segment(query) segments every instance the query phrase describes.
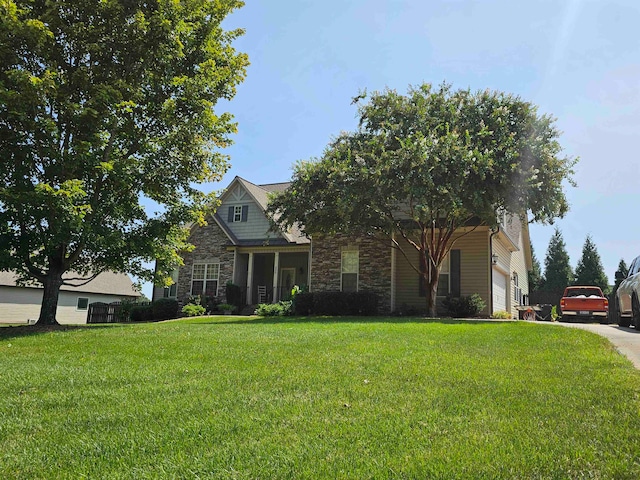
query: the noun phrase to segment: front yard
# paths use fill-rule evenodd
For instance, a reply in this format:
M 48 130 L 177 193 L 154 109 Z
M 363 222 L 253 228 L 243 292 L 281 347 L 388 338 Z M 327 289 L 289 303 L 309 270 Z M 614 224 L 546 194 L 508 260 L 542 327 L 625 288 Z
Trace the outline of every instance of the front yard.
M 307 320 L 218 317 L 150 324 L 87 327 L 23 335 L 15 328 L 0 328 L 0 478 L 310 478 L 617 478 L 640 479 L 640 373 L 600 337 L 585 331 L 519 322 L 462 322 L 388 318 Z

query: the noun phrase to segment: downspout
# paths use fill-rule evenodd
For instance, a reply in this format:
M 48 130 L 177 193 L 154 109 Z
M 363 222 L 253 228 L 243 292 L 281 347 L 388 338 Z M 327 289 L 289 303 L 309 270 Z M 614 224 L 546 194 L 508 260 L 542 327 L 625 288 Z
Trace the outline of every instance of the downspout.
M 490 292 L 489 299 L 489 315 L 491 316 L 493 313 L 493 238 L 499 231 L 499 226 L 497 229 L 491 228 L 492 233 L 490 234 L 489 241 L 489 260 L 490 284 L 489 282 L 490 287 L 489 294 Z

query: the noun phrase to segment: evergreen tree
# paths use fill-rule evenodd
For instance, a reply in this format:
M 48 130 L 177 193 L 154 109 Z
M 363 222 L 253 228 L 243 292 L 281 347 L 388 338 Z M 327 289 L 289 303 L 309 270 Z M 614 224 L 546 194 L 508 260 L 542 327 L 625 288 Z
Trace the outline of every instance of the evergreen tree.
M 532 244 L 531 246 L 532 264 L 532 269 L 528 272 L 528 276 L 529 290 L 532 291 L 540 290 L 543 286 L 544 280 L 542 276 L 541 266 L 535 254 L 534 249 Z
M 561 290 L 573 283 L 574 275 L 569 260 L 569 256 L 560 230 L 556 228 L 554 233 L 550 240 L 545 259 L 545 267 L 544 290 L 551 291 Z
M 627 265 L 623 258 L 621 259 L 619 263 L 618 268 L 615 273 L 617 278 L 619 272 L 621 274 L 621 278 L 620 279 L 616 278 L 615 281 L 614 288 L 613 292 L 617 291 L 618 288 L 620 284 L 623 280 L 625 278 L 628 276 L 629 270 Z
M 579 261 L 576 268 L 575 284 L 580 285 L 594 285 L 600 287 L 606 295 L 609 291 L 609 282 L 602 265 L 601 260 L 591 236 L 587 235 L 582 252 L 582 256 Z

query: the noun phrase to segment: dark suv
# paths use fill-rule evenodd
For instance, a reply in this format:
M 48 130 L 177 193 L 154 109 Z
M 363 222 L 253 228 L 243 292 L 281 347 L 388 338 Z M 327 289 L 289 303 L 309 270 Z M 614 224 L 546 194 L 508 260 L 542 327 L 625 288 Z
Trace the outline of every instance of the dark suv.
M 618 315 L 618 325 L 627 327 L 632 324 L 636 329 L 640 329 L 640 255 L 633 260 L 629 270 L 629 274 L 621 283 L 616 293 L 616 300 Z M 616 279 L 620 278 L 617 273 Z

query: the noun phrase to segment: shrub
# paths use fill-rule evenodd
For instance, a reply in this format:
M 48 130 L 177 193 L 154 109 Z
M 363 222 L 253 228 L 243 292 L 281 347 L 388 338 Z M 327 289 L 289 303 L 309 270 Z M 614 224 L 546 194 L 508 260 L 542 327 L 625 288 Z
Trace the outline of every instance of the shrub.
M 178 301 L 174 299 L 166 298 L 155 300 L 152 304 L 153 320 L 163 320 L 176 318 L 178 313 Z
M 293 310 L 295 315 L 310 315 L 313 311 L 314 294 L 306 292 L 296 292 L 293 298 Z
M 231 304 L 227 303 L 221 303 L 217 305 L 217 309 L 220 311 L 224 312 L 229 311 L 233 312 L 235 310 L 235 306 Z
M 497 319 L 511 319 L 512 317 L 510 313 L 506 311 L 502 310 L 501 311 L 497 311 L 492 314 L 490 318 Z
M 242 304 L 242 290 L 240 286 L 236 285 L 229 281 L 226 285 L 226 302 L 229 304 L 240 307 Z
M 443 305 L 449 314 L 450 315 L 455 318 L 461 318 L 474 317 L 486 306 L 479 294 L 475 293 L 473 295 L 457 297 L 448 296 L 443 300 Z
M 293 311 L 293 305 L 292 301 L 281 301 L 275 304 L 259 304 L 255 310 L 255 314 L 261 316 L 285 316 L 292 315 Z
M 142 305 L 134 306 L 131 310 L 130 314 L 130 318 L 132 322 L 138 322 L 153 321 L 153 316 L 152 305 L 150 304 L 148 305 Z
M 377 295 L 372 292 L 317 292 L 314 298 L 314 313 L 320 315 L 376 315 L 378 311 L 378 304 Z
M 187 316 L 189 317 L 202 315 L 205 313 L 205 309 L 202 305 L 189 303 L 182 308 L 182 313 Z

